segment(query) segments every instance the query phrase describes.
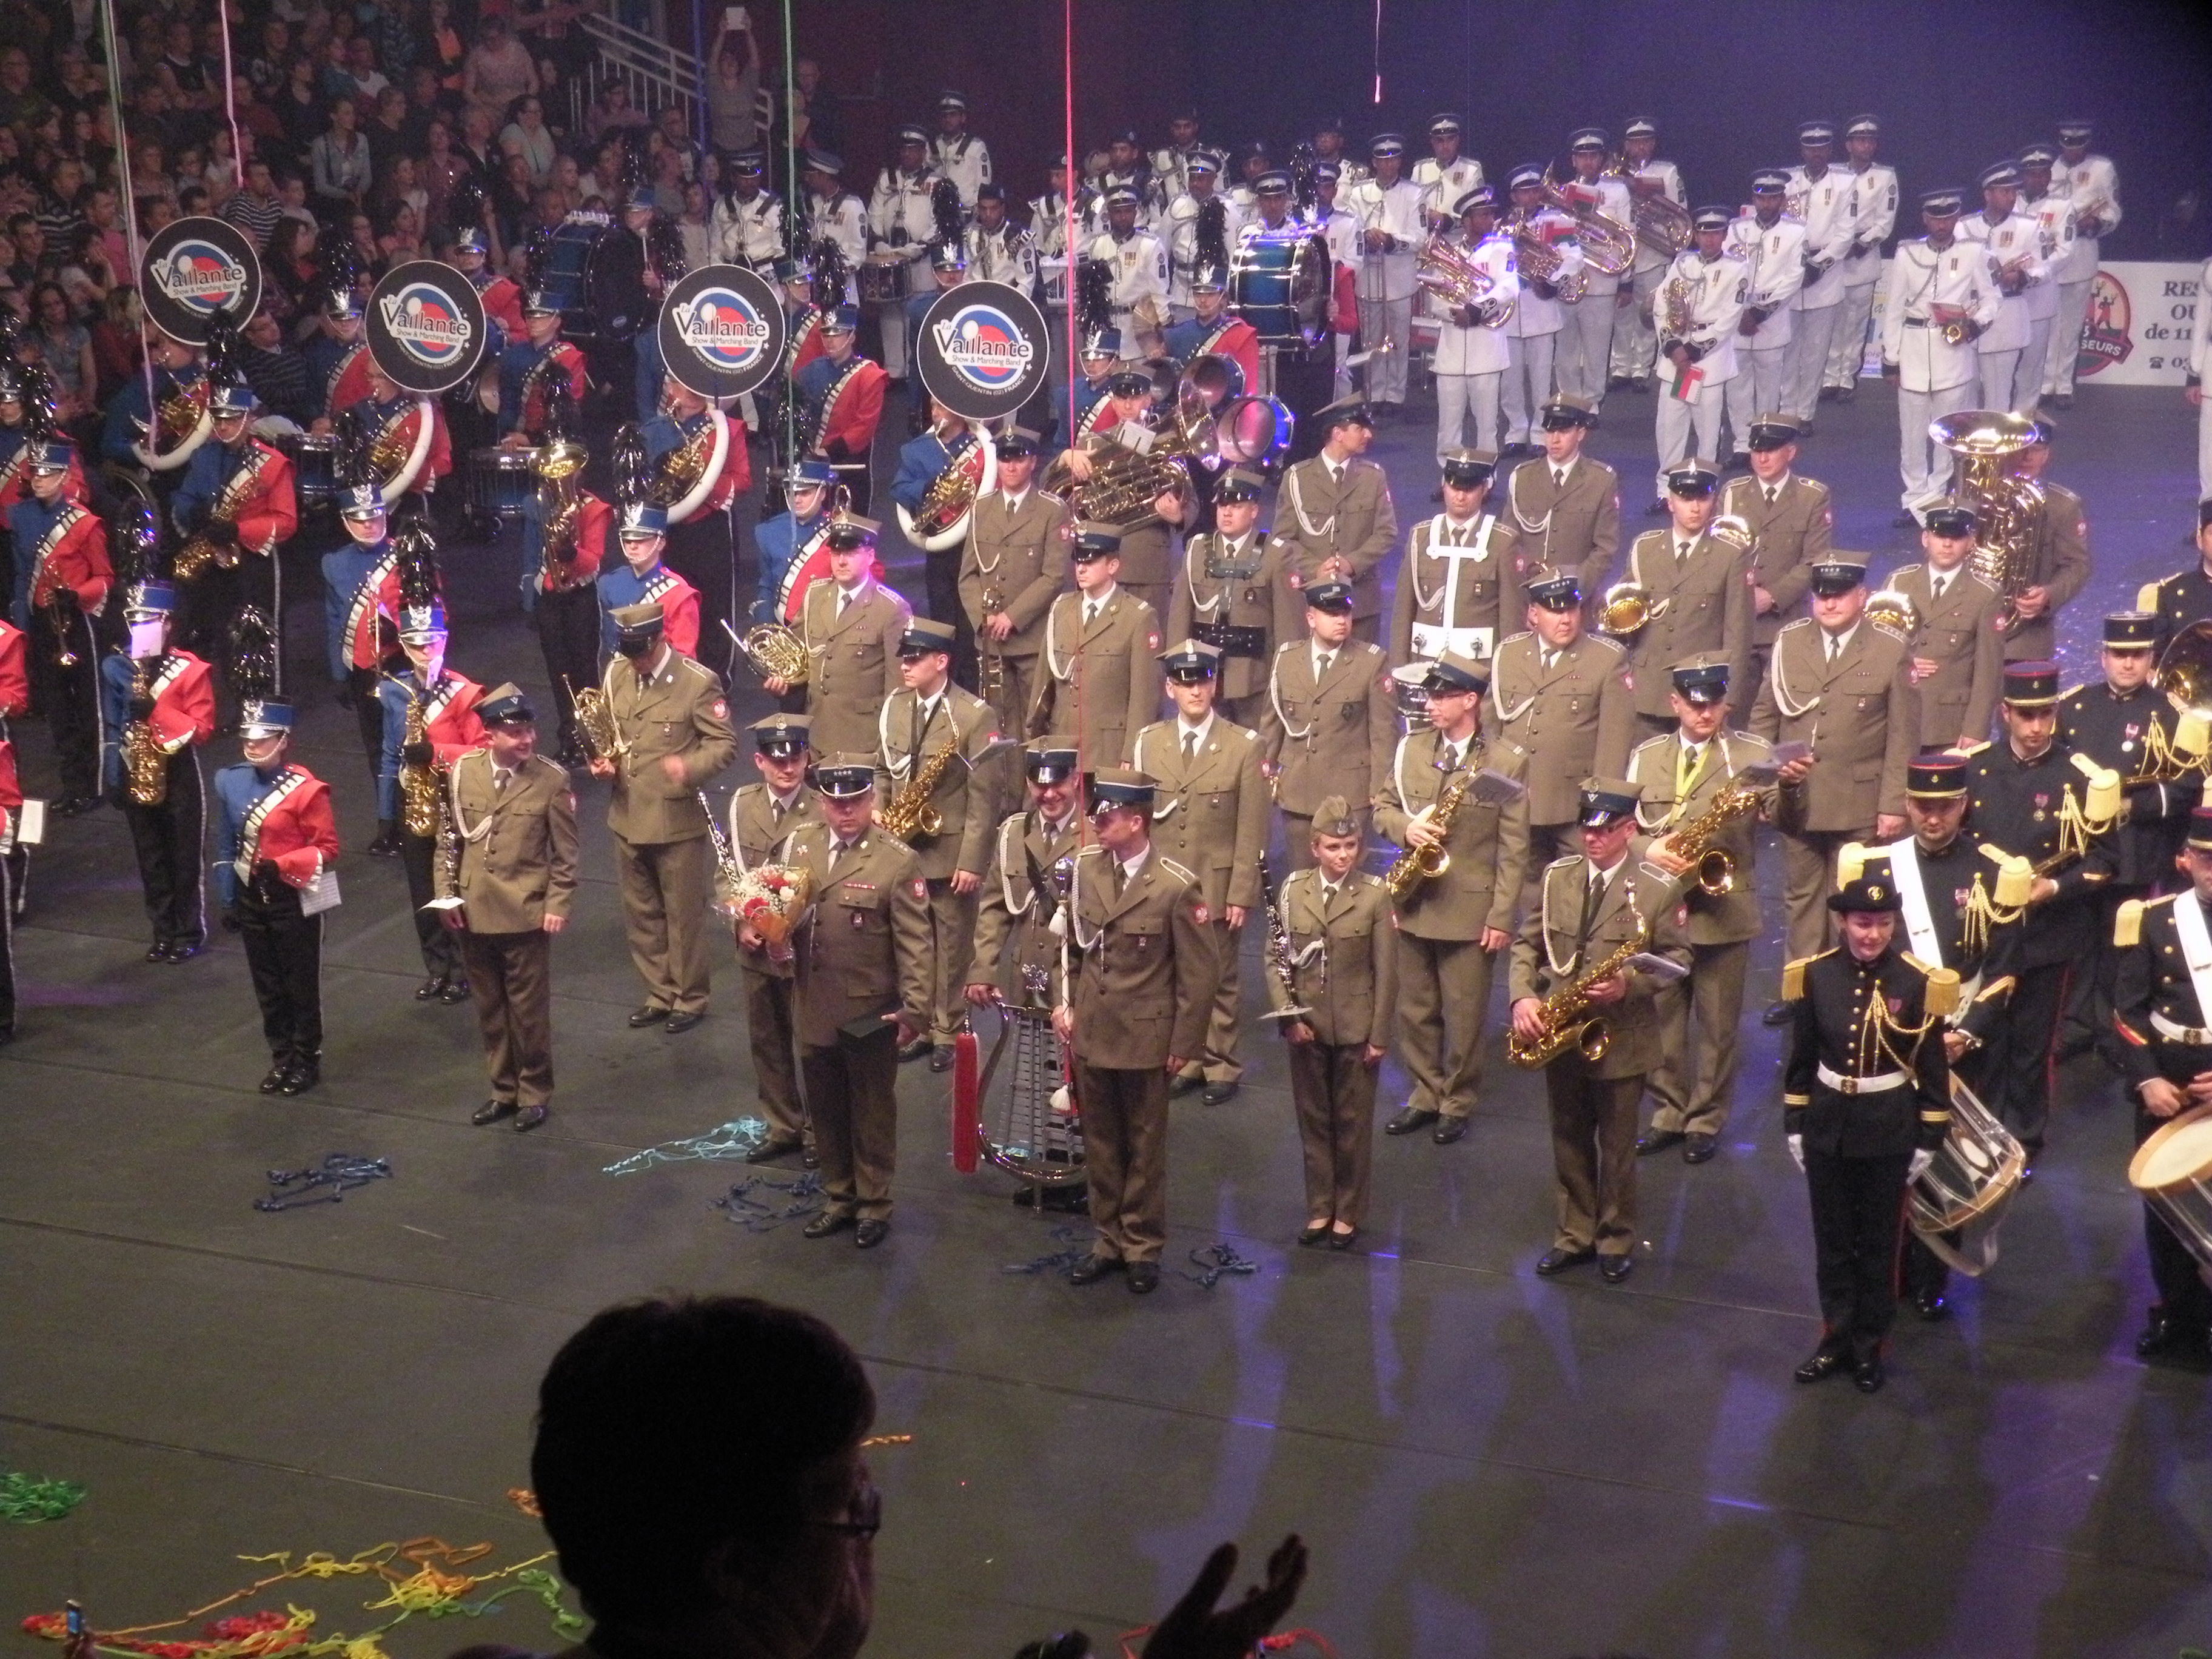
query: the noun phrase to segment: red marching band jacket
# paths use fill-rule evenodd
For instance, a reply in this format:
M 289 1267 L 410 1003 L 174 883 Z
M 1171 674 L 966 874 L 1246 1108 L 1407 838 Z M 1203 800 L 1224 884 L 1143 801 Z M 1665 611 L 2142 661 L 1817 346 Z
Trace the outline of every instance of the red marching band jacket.
M 326 398 L 325 415 L 334 419 L 337 413 L 368 395 L 370 391 L 368 371 L 373 361 L 365 344 L 356 343 L 350 350 L 331 378 Z
M 313 883 L 322 868 L 336 861 L 340 848 L 327 786 L 300 767 L 285 768 L 288 784 L 273 802 L 257 803 L 242 828 L 237 860 L 250 870 L 264 862 L 274 865 L 282 880 L 296 888 Z
M 149 684 L 155 707 L 147 721 L 164 751 L 174 753 L 189 745 L 204 745 L 214 734 L 216 711 L 212 671 L 210 663 L 188 652 L 170 652 L 161 671 Z
M 1256 394 L 1259 386 L 1259 336 L 1250 324 L 1239 318 L 1227 317 L 1218 319 L 1212 331 L 1201 341 L 1193 356 L 1212 355 L 1235 361 L 1243 374 L 1242 392 L 1246 395 Z
M 279 544 L 290 540 L 298 529 L 297 503 L 292 461 L 280 451 L 253 439 L 252 447 L 264 457 L 251 492 L 235 519 L 239 548 L 250 552 L 272 554 Z
M 389 429 L 392 441 L 402 447 L 398 470 L 379 483 L 388 502 L 404 494 L 429 495 L 436 481 L 452 471 L 451 446 L 447 423 L 435 398 L 410 396 L 392 417 L 375 420 L 371 442 L 383 441 Z M 368 400 L 365 381 L 361 396 L 343 404 L 334 403 L 333 415 Z M 429 422 L 426 437 L 422 422 Z
M 787 374 L 794 377 L 805 365 L 823 354 L 819 326 L 823 314 L 819 307 L 810 304 L 787 319 L 791 344 L 786 369 Z
M 9 525 L 13 507 L 29 495 L 27 462 L 31 449 L 27 443 L 19 447 L 15 455 L 0 471 L 0 527 Z M 81 505 L 88 501 L 88 495 L 79 453 L 72 449 L 61 498 Z
M 663 566 L 646 585 L 639 603 L 659 603 L 663 610 L 664 639 L 681 654 L 696 659 L 700 629 L 700 602 L 697 592 L 685 579 Z
M 709 409 L 684 423 L 686 445 L 696 440 L 699 428 L 720 428 L 719 435 L 708 439 L 708 471 L 685 499 L 669 507 L 669 524 L 685 523 L 726 508 L 734 496 L 750 491 L 751 477 L 744 428 L 718 410 Z M 719 449 L 721 458 L 718 465 L 714 458 Z
M 572 343 L 563 339 L 556 341 L 549 349 L 546 356 L 556 361 L 567 379 L 566 396 L 572 404 L 580 404 L 588 390 L 587 366 L 583 353 Z M 521 410 L 520 429 L 529 434 L 542 432 L 546 422 L 540 382 L 532 384 Z
M 509 278 L 500 275 L 480 289 L 479 297 L 488 317 L 496 322 L 510 342 L 526 338 L 526 334 L 521 307 L 521 289 Z
M 587 490 L 579 490 L 577 526 L 567 580 L 556 586 L 549 570 L 541 567 L 538 574 L 538 591 L 547 592 L 570 590 L 598 579 L 612 524 L 612 509 L 609 503 Z
M 866 457 L 870 453 L 883 409 L 888 381 L 886 372 L 872 361 L 855 356 L 851 371 L 830 386 L 827 393 L 821 429 L 814 441 L 824 453 L 836 445 L 848 457 Z
M 402 603 L 398 571 L 398 552 L 387 544 L 386 551 L 356 586 L 349 600 L 345 624 L 346 659 L 349 668 L 362 671 L 376 670 L 386 654 L 383 624 L 395 624 Z
M 5 733 L 4 721 L 25 714 L 29 706 L 27 637 L 23 631 L 0 617 L 0 733 Z M 11 738 L 0 734 L 0 839 L 14 830 L 13 815 L 22 801 Z
M 464 754 L 485 745 L 483 722 L 475 710 L 485 694 L 484 687 L 449 670 L 442 677 L 425 710 L 424 738 L 432 745 L 435 764 L 447 768 Z
M 34 568 L 29 598 L 33 610 L 52 604 L 57 587 L 66 586 L 76 594 L 80 609 L 88 614 L 97 612 L 106 600 L 112 578 L 103 521 L 83 507 L 74 502 L 57 519 L 44 542 L 28 552 Z

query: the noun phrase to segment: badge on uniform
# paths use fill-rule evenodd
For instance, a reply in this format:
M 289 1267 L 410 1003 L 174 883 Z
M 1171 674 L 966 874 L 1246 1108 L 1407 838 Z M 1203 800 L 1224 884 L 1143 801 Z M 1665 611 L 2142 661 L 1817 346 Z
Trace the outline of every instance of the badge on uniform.
M 917 878 L 910 884 L 913 896 L 918 900 L 926 900 L 927 893 L 926 879 Z
M 1201 926 L 1206 925 L 1210 920 L 1210 912 L 1206 904 L 1202 900 L 1196 902 L 1194 907 L 1194 920 Z
M 1904 1005 L 1902 997 L 1888 996 L 1884 999 L 1892 1017 L 1901 1017 Z
M 728 716 L 728 708 L 726 699 L 718 697 L 712 705 L 711 711 L 714 717 L 720 720 L 726 720 Z

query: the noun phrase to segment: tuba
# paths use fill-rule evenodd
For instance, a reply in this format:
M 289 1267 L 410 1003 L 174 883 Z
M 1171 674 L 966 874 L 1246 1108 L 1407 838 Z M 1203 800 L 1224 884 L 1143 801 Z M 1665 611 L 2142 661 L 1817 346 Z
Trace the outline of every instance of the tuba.
M 995 487 L 997 476 L 995 445 L 988 430 L 979 422 L 969 422 L 946 444 L 947 463 L 929 485 L 918 508 L 910 512 L 903 503 L 896 504 L 901 529 L 909 542 L 928 552 L 945 551 L 965 540 L 975 501 Z
M 1554 183 L 1548 165 L 1541 179 L 1542 204 L 1566 214 L 1576 222 L 1577 238 L 1589 268 L 1607 276 L 1618 276 L 1630 271 L 1636 256 L 1636 236 L 1632 228 L 1600 210 L 1595 204 L 1578 201 Z
M 1416 258 L 1416 283 L 1451 308 L 1472 307 L 1480 326 L 1499 326 L 1510 317 L 1515 302 L 1494 301 L 1489 297 L 1496 284 L 1490 273 L 1470 258 L 1468 249 L 1440 235 L 1428 240 Z
M 1218 452 L 1214 422 L 1194 392 L 1181 397 L 1170 426 L 1152 434 L 1152 441 L 1142 452 L 1116 442 L 1093 456 L 1093 471 L 1089 480 L 1077 481 L 1064 455 L 1055 459 L 1040 487 L 1066 500 L 1076 519 L 1110 523 L 1125 532 L 1154 521 L 1152 502 L 1160 494 L 1183 490 L 1189 483 L 1191 464 L 1211 461 Z
M 1997 625 L 2002 632 L 2014 620 L 2013 600 L 2026 586 L 2044 520 L 2046 497 L 2040 484 L 2014 471 L 2017 456 L 2036 441 L 2040 431 L 2036 422 L 2021 415 L 1967 410 L 1930 422 L 1929 435 L 1956 458 L 1952 494 L 1977 516 L 1976 546 L 1969 562 L 1973 572 L 1998 590 L 2005 600 Z
M 1565 256 L 1535 228 L 1535 221 L 1542 208 L 1532 212 L 1516 209 L 1508 216 L 1504 225 L 1514 241 L 1518 270 L 1523 277 L 1553 289 L 1560 301 L 1570 302 L 1580 301 L 1587 283 L 1579 273 L 1561 276 Z
M 1610 160 L 1600 176 L 1617 177 L 1632 185 L 1632 226 L 1636 240 L 1649 252 L 1669 261 L 1690 245 L 1694 232 L 1690 210 L 1667 196 L 1663 189 L 1647 195 L 1633 191 L 1632 180 L 1639 175 L 1632 173 L 1624 158 L 1617 155 Z
M 574 710 L 578 735 L 591 759 L 617 760 L 629 747 L 623 739 L 604 690 L 597 685 L 577 689 L 565 674 L 562 679 Z
M 564 436 L 555 436 L 532 453 L 532 469 L 535 477 L 542 531 L 543 562 L 550 590 L 566 591 L 576 585 L 575 556 L 581 504 L 578 476 L 589 457 L 585 446 Z

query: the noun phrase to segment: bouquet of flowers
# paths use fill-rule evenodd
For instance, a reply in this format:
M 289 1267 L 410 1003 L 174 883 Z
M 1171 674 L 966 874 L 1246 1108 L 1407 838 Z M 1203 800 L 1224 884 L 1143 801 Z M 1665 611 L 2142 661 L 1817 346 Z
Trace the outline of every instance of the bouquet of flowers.
M 811 880 L 804 868 L 763 863 L 746 870 L 732 890 L 731 910 L 736 920 L 751 926 L 773 948 L 784 945 L 811 898 Z

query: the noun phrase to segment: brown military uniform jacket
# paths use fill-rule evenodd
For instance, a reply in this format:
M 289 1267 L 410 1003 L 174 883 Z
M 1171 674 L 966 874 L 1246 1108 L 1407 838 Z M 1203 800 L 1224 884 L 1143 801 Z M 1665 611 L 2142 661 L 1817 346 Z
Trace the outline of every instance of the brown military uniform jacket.
M 1637 811 L 1639 827 L 1653 839 L 1685 828 L 1709 809 L 1745 767 L 1770 758 L 1772 746 L 1748 732 L 1723 729 L 1708 743 L 1686 798 L 1677 801 L 1676 785 L 1681 750 L 1680 734 L 1662 734 L 1641 744 L 1632 754 L 1625 777 L 1643 786 Z M 1707 895 L 1697 884 L 1694 874 L 1683 878 L 1684 897 L 1688 908 L 1687 938 L 1693 945 L 1712 945 L 1758 939 L 1764 930 L 1754 868 L 1755 829 L 1762 815 L 1772 812 L 1777 787 L 1770 784 L 1764 791 L 1761 811 L 1731 820 L 1711 845 L 1726 851 L 1735 862 L 1733 890 L 1723 896 Z
M 776 852 L 798 830 L 821 824 L 815 793 L 802 783 L 780 821 L 775 817 L 772 794 L 764 781 L 757 781 L 735 789 L 727 807 L 727 834 L 741 869 L 774 861 Z M 766 951 L 739 950 L 738 961 L 743 969 L 784 980 L 793 977 L 792 961 L 774 959 Z M 731 898 L 731 888 L 718 866 L 715 878 L 715 898 L 719 904 Z
M 1650 843 L 1639 836 L 1632 840 L 1623 864 L 1614 872 L 1595 913 L 1586 944 L 1578 938 L 1589 878 L 1588 863 L 1579 854 L 1554 861 L 1542 873 L 1540 900 L 1523 920 L 1511 955 L 1510 1000 L 1547 997 L 1595 967 L 1648 924 L 1651 935 L 1641 949 L 1688 968 L 1691 959 L 1673 880 L 1658 866 L 1644 862 Z M 1593 1073 L 1606 1081 L 1638 1076 L 1654 1069 L 1661 1060 L 1662 1035 L 1654 999 L 1662 984 L 1653 975 L 1633 969 L 1627 975 L 1627 995 L 1620 1001 L 1589 1011 L 1604 1020 L 1610 1044 Z
M 1171 642 L 1194 637 L 1223 650 L 1218 670 L 1218 696 L 1224 700 L 1249 698 L 1264 690 L 1276 645 L 1304 635 L 1303 603 L 1287 580 L 1285 550 L 1255 530 L 1242 548 L 1228 548 L 1218 535 L 1194 536 L 1186 543 L 1181 568 L 1170 589 L 1165 635 Z M 1218 632 L 1223 628 L 1260 630 L 1251 655 L 1237 648 L 1248 641 Z M 1249 574 L 1211 574 L 1249 568 Z
M 2056 655 L 2053 616 L 2083 589 L 2092 571 L 2086 517 L 2081 498 L 2069 488 L 2042 480 L 2046 501 L 2039 532 L 2033 544 L 2020 586 L 2043 586 L 2048 589 L 2048 606 L 2044 616 L 2033 619 L 2015 619 L 2004 637 L 2005 660 L 2051 660 Z
M 1267 844 L 1270 801 L 1261 765 L 1261 747 L 1258 733 L 1229 721 L 1216 711 L 1191 760 L 1183 758 L 1179 719 L 1151 724 L 1138 735 L 1133 766 L 1153 777 L 1157 785 L 1152 834 L 1152 848 L 1197 877 L 1204 900 L 1217 915 L 1227 904 L 1251 908 L 1261 902 L 1260 863 Z
M 1293 964 L 1288 994 L 1271 959 L 1262 972 L 1271 1007 L 1279 1010 L 1297 1004 L 1310 1011 L 1301 1018 L 1320 1042 L 1334 1046 L 1364 1044 L 1387 1048 L 1397 1001 L 1390 898 L 1382 879 L 1355 868 L 1325 904 L 1322 876 L 1317 868 L 1297 872 L 1285 880 L 1279 901 Z
M 1462 527 L 1440 514 L 1413 524 L 1396 581 L 1389 642 L 1392 662 L 1432 661 L 1448 648 L 1484 661 L 1492 659 L 1503 641 L 1524 624 L 1527 600 L 1523 583 L 1526 567 L 1519 537 L 1508 520 L 1496 514 L 1482 514 Z
M 1911 564 L 1892 572 L 1884 586 L 1903 592 L 1912 601 L 1922 620 L 1907 651 L 1909 658 L 1931 659 L 1938 665 L 1935 672 L 1916 680 L 1921 710 L 1919 741 L 1923 747 L 1947 748 L 1985 738 L 2002 688 L 2004 637 L 1996 627 L 2003 606 L 2001 594 L 1963 565 L 1951 576 L 1940 606 L 1931 603 L 1932 574 L 1925 564 Z
M 1396 514 L 1385 472 L 1377 462 L 1356 457 L 1346 461 L 1340 478 L 1332 477 L 1327 462 L 1317 454 L 1287 469 L 1274 502 L 1270 544 L 1281 546 L 1294 586 L 1299 588 L 1319 580 L 1322 563 L 1333 556 L 1344 557 L 1352 568 L 1355 617 L 1364 618 L 1382 615 L 1380 563 L 1398 537 Z
M 1778 637 L 1771 667 L 1750 718 L 1751 729 L 1772 744 L 1799 740 L 1812 744 L 1816 763 L 1801 787 L 1782 788 L 1778 805 L 1777 826 L 1792 831 L 1857 833 L 1873 829 L 1877 814 L 1904 816 L 1906 764 L 1916 751 L 1921 726 L 1918 693 L 1911 680 L 1910 653 L 1903 638 L 1862 618 L 1836 663 L 1828 663 L 1823 630 L 1808 617 L 1787 624 Z
M 926 884 L 913 849 L 871 826 L 830 872 L 828 856 L 836 839 L 825 823 L 806 824 L 787 839 L 779 861 L 806 871 L 813 887 L 809 915 L 795 933 L 795 1024 L 802 1048 L 833 1048 L 848 1025 L 853 1036 L 866 1036 L 877 1028 L 878 1017 L 902 1009 L 910 1026 L 926 1032 L 931 1021 L 931 936 Z
M 1672 527 L 1640 535 L 1632 545 L 1624 580 L 1642 584 L 1648 591 L 1655 615 L 1627 643 L 1627 666 L 1638 714 L 1656 718 L 1671 718 L 1672 665 L 1698 653 L 1717 653 L 1729 659 L 1733 685 L 1747 682 L 1752 637 L 1750 588 L 1746 578 L 1747 554 L 1709 533 L 1699 534 L 1685 558 L 1675 555 L 1676 535 Z
M 1019 508 L 1010 510 L 1003 491 L 981 496 L 975 506 L 957 576 L 961 600 L 970 625 L 980 632 L 994 607 L 1013 617 L 1014 629 L 996 649 L 1006 657 L 1033 657 L 1042 649 L 1045 617 L 1065 585 L 1068 565 L 1067 507 L 1059 497 L 1032 488 L 1025 492 Z
M 1070 941 L 1079 961 L 1073 1004 L 1073 1051 L 1083 1064 L 1100 1068 L 1139 1070 L 1164 1067 L 1170 1055 L 1189 1059 L 1202 1054 L 1219 972 L 1210 922 L 1213 919 L 1194 875 L 1152 848 L 1136 874 L 1116 896 L 1110 855 L 1094 845 L 1084 848 L 1076 858 Z
M 1508 513 L 1522 539 L 1522 551 L 1531 565 L 1576 571 L 1585 595 L 1600 592 L 1608 580 L 1621 544 L 1619 477 L 1612 467 L 1585 453 L 1577 457 L 1563 490 L 1554 483 L 1551 462 L 1544 457 L 1524 462 L 1514 470 L 1508 481 Z
M 1079 592 L 1060 594 L 1048 617 L 1042 666 L 1027 736 L 1063 732 L 1075 736 L 1087 769 L 1122 765 L 1139 731 L 1158 715 L 1164 676 L 1156 657 L 1161 644 L 1158 620 L 1150 605 L 1118 585 L 1087 629 L 1083 623 L 1084 597 Z
M 1486 928 L 1510 932 L 1516 899 L 1524 883 L 1528 838 L 1528 798 L 1525 793 L 1503 806 L 1481 804 L 1470 793 L 1458 809 L 1444 846 L 1451 861 L 1446 872 L 1420 883 L 1396 908 L 1397 927 L 1413 937 L 1448 941 L 1476 940 Z M 1437 763 L 1443 739 L 1431 728 L 1401 738 L 1376 806 L 1376 828 L 1402 848 L 1407 823 L 1415 814 L 1436 803 L 1449 781 Z M 1494 770 L 1516 781 L 1526 782 L 1528 757 L 1516 744 L 1477 731 L 1462 760 L 1461 771 Z
M 721 683 L 714 672 L 671 648 L 664 647 L 664 658 L 649 679 L 641 678 L 629 659 L 616 656 L 604 671 L 602 686 L 626 750 L 617 760 L 606 821 L 615 834 L 634 845 L 664 844 L 707 836 L 708 814 L 696 792 L 732 763 L 738 746 Z M 660 763 L 664 756 L 681 757 L 685 775 L 681 783 L 670 781 Z
M 944 879 L 962 870 L 981 876 L 988 856 L 988 838 L 997 812 L 1002 769 L 994 763 L 977 763 L 999 737 L 997 712 L 976 696 L 948 681 L 921 733 L 921 763 L 951 745 L 967 759 L 949 764 L 929 799 L 943 823 L 939 835 L 920 836 L 913 842 L 926 878 Z M 902 790 L 914 775 L 917 766 L 912 748 L 916 695 L 903 687 L 883 705 L 878 720 L 879 803 L 890 801 L 892 785 Z
M 1754 538 L 1749 568 L 1753 584 L 1767 590 L 1774 600 L 1774 611 L 1753 617 L 1753 644 L 1770 647 L 1781 628 L 1795 617 L 1810 586 L 1810 565 L 1826 560 L 1833 547 L 1832 495 L 1826 484 L 1792 473 L 1785 477 L 1773 502 L 1767 501 L 1765 485 L 1751 476 L 1734 477 L 1723 488 L 1717 514 L 1738 517 L 1751 526 Z
M 1080 842 L 1080 817 L 1073 811 L 1060 834 L 1052 836 L 1033 811 L 1008 816 L 992 839 L 992 860 L 979 895 L 973 960 L 963 983 L 995 984 L 1010 1004 L 1049 1009 L 1065 1000 L 1060 937 L 1048 927 L 1057 908 L 1052 872 L 1062 860 L 1072 860 Z M 1032 879 L 1032 871 L 1045 884 L 1041 895 Z
M 577 883 L 578 832 L 575 799 L 566 769 L 539 755 L 515 769 L 503 790 L 497 787 L 489 751 L 475 750 L 457 758 L 447 770 L 448 801 L 462 848 L 455 892 L 465 902 L 464 920 L 470 932 L 488 934 L 537 932 L 547 915 L 568 917 Z
M 1512 635 L 1500 647 L 1486 699 L 1484 725 L 1528 754 L 1529 823 L 1546 826 L 1573 823 L 1577 817 L 1580 784 L 1589 775 L 1618 776 L 1635 737 L 1634 698 L 1626 677 L 1624 647 L 1609 638 L 1585 634 L 1559 653 L 1548 672 L 1543 667 L 1543 641 L 1533 632 Z
M 902 688 L 896 651 L 912 613 L 905 599 L 870 579 L 862 585 L 860 596 L 839 613 L 839 589 L 834 582 L 819 579 L 809 586 L 803 603 L 800 629 L 811 657 L 806 709 L 812 720 L 811 741 L 816 754 L 873 753 L 878 745 L 876 720 L 882 703 Z
M 1337 648 L 1326 674 L 1316 684 L 1311 641 L 1302 637 L 1277 649 L 1263 732 L 1267 763 L 1277 769 L 1275 798 L 1284 811 L 1310 817 L 1327 797 L 1340 793 L 1356 806 L 1370 803 L 1379 792 L 1396 741 L 1395 705 L 1385 655 L 1378 647 L 1352 639 Z

